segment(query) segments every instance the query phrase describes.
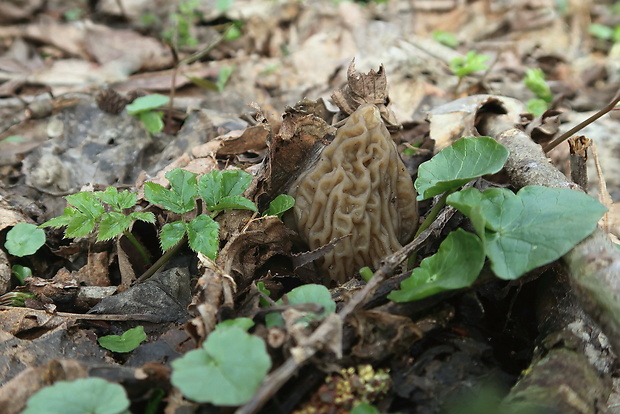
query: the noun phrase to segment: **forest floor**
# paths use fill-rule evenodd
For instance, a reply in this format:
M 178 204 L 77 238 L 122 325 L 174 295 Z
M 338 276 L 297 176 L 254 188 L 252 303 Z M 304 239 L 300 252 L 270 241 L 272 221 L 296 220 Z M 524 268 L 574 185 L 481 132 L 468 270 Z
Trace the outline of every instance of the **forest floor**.
M 64 228 L 45 227 L 45 245 L 31 254 L 19 255 L 7 247 L 0 252 L 0 405 L 7 414 L 22 412 L 31 396 L 56 382 L 97 377 L 122 386 L 132 413 L 290 412 L 307 413 L 420 413 L 541 412 L 620 413 L 620 369 L 603 331 L 577 306 L 559 260 L 514 281 L 496 279 L 486 267 L 474 288 L 446 292 L 407 304 L 396 304 L 385 297 L 409 275 L 398 265 L 371 291 L 358 273 L 337 287 L 330 269 L 315 267 L 341 240 L 332 240 L 308 253 L 297 235 L 290 211 L 283 219 L 260 215 L 277 195 L 291 192 L 291 180 L 301 174 L 314 144 L 329 141 L 361 103 L 377 105 L 409 175 L 415 180 L 418 166 L 460 136 L 478 135 L 478 122 L 490 106 L 514 105 L 521 127 L 542 146 L 607 106 L 620 91 L 620 2 L 539 0 L 390 0 L 384 1 L 180 0 L 8 0 L 0 3 L 0 242 L 19 222 L 39 225 L 66 212 L 67 196 L 83 191 L 103 191 L 110 185 L 137 194 L 134 211 L 152 214 L 152 220 L 137 221 L 119 237 L 65 237 Z M 150 279 L 142 276 L 162 255 L 158 233 L 166 223 L 198 217 L 193 207 L 183 212 L 149 200 L 148 181 L 167 186 L 166 174 L 178 167 L 198 175 L 239 169 L 251 174 L 244 195 L 258 206 L 258 211 L 226 209 L 217 216 L 220 251 L 215 262 L 197 253 L 190 231 L 190 249 L 180 242 L 163 268 Z M 250 318 L 249 338 L 259 339 L 269 354 L 269 376 L 212 385 L 216 395 L 202 400 L 179 387 L 170 364 L 207 343 L 217 323 L 236 318 Z M 616 108 L 578 132 L 593 141 L 587 163 L 587 191 L 609 209 L 603 227 L 617 244 L 620 230 L 620 112 Z M 338 313 L 300 326 L 291 322 L 303 312 L 314 314 L 302 299 L 274 303 L 290 290 L 306 284 L 328 285 Z M 447 232 L 457 227 L 473 230 L 465 219 L 447 217 L 417 251 L 414 265 L 435 252 Z M 98 340 L 141 326 L 147 335 L 127 352 L 113 352 Z M 559 171 L 570 176 L 569 147 L 566 141 L 546 154 Z M 171 98 L 130 114 L 133 102 L 156 94 Z M 540 361 L 551 362 L 544 377 L 523 381 Z M 63 398 L 80 414 L 80 396 L 74 390 Z M 550 405 L 529 399 L 528 387 L 536 386 Z M 220 350 L 224 359 L 245 347 L 231 342 Z M 113 411 L 111 399 L 93 412 L 123 413 L 126 407 Z M 419 202 L 416 217 L 428 214 L 432 199 Z M 273 311 L 284 314 L 285 326 L 272 326 Z M 493 185 L 511 187 L 505 177 L 495 176 Z M 131 243 L 134 237 L 145 246 L 144 256 Z M 554 348 L 568 354 L 553 361 Z M 514 401 L 532 403 L 512 410 Z M 18 277 L 26 266 L 32 275 Z M 217 375 L 234 371 L 234 363 Z

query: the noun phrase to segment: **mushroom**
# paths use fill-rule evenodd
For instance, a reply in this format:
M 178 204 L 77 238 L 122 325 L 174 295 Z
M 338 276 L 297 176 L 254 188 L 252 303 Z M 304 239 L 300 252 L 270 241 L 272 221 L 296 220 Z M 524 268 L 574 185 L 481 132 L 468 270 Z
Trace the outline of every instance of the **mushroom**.
M 368 266 L 378 267 L 382 258 L 396 251 L 412 239 L 418 223 L 417 196 L 413 183 L 398 153 L 397 148 L 381 118 L 379 110 L 373 104 L 364 104 L 359 107 L 338 130 L 334 139 L 322 152 L 316 164 L 300 175 L 290 188 L 289 193 L 295 198 L 294 217 L 297 230 L 312 250 L 316 249 L 338 238 L 343 237 L 323 258 L 322 266 L 331 280 L 341 284 L 350 279 L 361 267 Z

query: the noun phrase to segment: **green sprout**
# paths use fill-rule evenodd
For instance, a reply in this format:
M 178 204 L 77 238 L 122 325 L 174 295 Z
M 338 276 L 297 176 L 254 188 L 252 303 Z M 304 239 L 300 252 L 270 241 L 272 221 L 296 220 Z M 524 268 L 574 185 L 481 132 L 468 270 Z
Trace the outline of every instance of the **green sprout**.
M 487 70 L 488 66 L 484 63 L 489 59 L 489 56 L 483 54 L 479 54 L 474 51 L 468 51 L 465 57 L 455 57 L 450 63 L 450 68 L 459 79 L 454 91 L 457 91 L 465 76 L 478 71 Z
M 527 108 L 529 112 L 536 116 L 542 115 L 549 107 L 553 99 L 553 96 L 548 84 L 545 80 L 544 72 L 539 68 L 527 69 L 523 82 L 527 88 L 535 94 L 537 98 L 529 100 L 527 104 Z
M 143 124 L 149 133 L 156 133 L 162 131 L 164 126 L 163 119 L 163 111 L 155 111 L 155 109 L 159 108 L 169 103 L 170 99 L 166 96 L 159 94 L 153 94 L 135 99 L 132 103 L 126 106 L 127 112 L 131 115 L 137 116 Z

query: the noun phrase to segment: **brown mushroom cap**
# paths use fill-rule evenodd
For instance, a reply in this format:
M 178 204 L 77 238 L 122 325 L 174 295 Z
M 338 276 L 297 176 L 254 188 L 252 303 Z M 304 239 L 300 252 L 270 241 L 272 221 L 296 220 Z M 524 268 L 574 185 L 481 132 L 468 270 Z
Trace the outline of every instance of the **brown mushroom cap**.
M 309 170 L 301 174 L 291 188 L 290 193 L 296 200 L 294 214 L 298 231 L 312 250 L 320 247 L 339 237 L 350 235 L 341 240 L 323 259 L 323 267 L 331 279 L 339 283 L 347 282 L 362 266 L 379 266 L 382 258 L 398 250 L 412 238 L 418 224 L 417 195 L 412 181 L 382 120 L 378 109 L 373 104 L 364 104 L 357 109 L 337 132 L 335 139 L 325 148 L 316 164 Z

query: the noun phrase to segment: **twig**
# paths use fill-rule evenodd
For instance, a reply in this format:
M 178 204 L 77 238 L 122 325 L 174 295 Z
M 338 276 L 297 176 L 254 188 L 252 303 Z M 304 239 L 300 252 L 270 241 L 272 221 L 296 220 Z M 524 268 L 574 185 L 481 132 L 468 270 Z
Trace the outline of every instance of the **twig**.
M 34 312 L 44 312 L 49 315 L 84 320 L 94 320 L 117 321 L 146 321 L 156 323 L 161 322 L 161 318 L 157 315 L 145 314 L 85 314 L 62 312 L 55 312 L 51 313 L 46 311 L 29 308 L 23 308 L 8 306 L 0 306 L 0 311 L 14 311 L 18 310 Z
M 574 134 L 588 125 L 592 123 L 607 113 L 613 110 L 620 100 L 620 88 L 614 97 L 611 102 L 599 111 L 591 116 L 560 136 L 543 147 L 544 152 L 547 153 L 558 145 L 562 142 L 569 138 Z

